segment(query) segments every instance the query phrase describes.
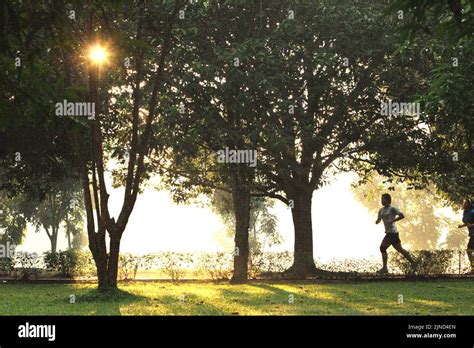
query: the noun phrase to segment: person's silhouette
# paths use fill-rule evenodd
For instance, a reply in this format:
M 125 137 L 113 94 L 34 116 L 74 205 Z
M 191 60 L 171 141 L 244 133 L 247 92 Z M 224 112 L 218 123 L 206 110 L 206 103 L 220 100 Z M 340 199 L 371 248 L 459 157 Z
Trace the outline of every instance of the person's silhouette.
M 411 255 L 402 246 L 398 231 L 394 223 L 405 218 L 404 214 L 397 208 L 391 205 L 392 200 L 390 194 L 384 193 L 381 197 L 381 202 L 383 206 L 379 211 L 376 223 L 377 224 L 383 221 L 385 228 L 385 232 L 386 234 L 380 246 L 380 250 L 382 254 L 383 267 L 378 273 L 388 273 L 388 266 L 387 268 L 388 258 L 387 250 L 391 245 L 406 258 L 411 264 L 412 268 L 416 265 Z
M 470 274 L 474 274 L 474 207 L 471 199 L 467 198 L 463 201 L 463 210 L 464 208 L 463 217 L 463 224 L 459 225 L 458 228 L 468 227 L 469 239 L 467 247 L 467 252 L 471 267 Z

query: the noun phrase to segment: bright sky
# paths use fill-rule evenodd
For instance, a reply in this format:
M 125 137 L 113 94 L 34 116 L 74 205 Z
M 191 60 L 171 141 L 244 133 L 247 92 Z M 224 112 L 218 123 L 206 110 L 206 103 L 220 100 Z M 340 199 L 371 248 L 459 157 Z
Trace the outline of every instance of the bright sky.
M 232 245 L 232 240 L 225 237 L 224 227 L 218 216 L 214 215 L 210 209 L 191 205 L 175 205 L 166 191 L 158 191 L 147 187 L 139 197 L 122 240 L 121 251 L 142 254 L 160 251 L 216 251 L 225 249 L 225 244 Z M 383 226 L 374 224 L 376 217 L 369 214 L 363 205 L 353 198 L 350 187 L 355 178 L 355 174 L 345 173 L 337 176 L 330 185 L 324 187 L 315 192 L 313 198 L 313 214 L 314 246 L 315 256 L 324 261 L 331 259 L 378 257 L 378 247 L 384 235 Z M 294 241 L 291 211 L 283 203 L 277 202 L 273 211 L 279 218 L 278 228 L 285 242 L 274 250 L 292 250 Z M 17 249 L 40 253 L 49 250 L 49 241 L 44 231 L 35 233 L 33 226 L 29 228 L 25 243 Z M 110 204 L 112 213 L 117 213 L 122 201 L 123 189 L 116 189 L 111 192 Z M 61 234 L 59 242 L 59 249 L 64 249 L 68 246 L 65 237 Z M 403 238 L 403 222 L 400 227 Z

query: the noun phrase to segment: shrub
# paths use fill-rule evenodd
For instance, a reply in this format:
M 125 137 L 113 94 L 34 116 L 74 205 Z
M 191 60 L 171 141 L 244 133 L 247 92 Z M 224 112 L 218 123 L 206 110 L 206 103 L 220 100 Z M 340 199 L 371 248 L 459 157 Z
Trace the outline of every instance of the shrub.
M 186 273 L 186 271 L 189 266 L 193 261 L 192 255 L 188 253 L 183 253 L 165 252 L 160 254 L 160 258 L 162 269 L 166 275 L 168 275 L 173 281 L 181 279 Z
M 67 251 L 52 252 L 48 252 L 44 253 L 44 261 L 47 269 L 57 272 L 59 276 L 64 277 L 72 278 L 74 276 L 77 269 L 77 263 L 78 259 L 77 252 L 73 250 L 65 250 Z
M 75 266 L 73 272 L 73 276 L 78 277 L 92 277 L 96 275 L 96 270 L 94 261 L 91 253 L 87 251 L 75 250 Z
M 416 263 L 416 267 L 415 274 L 420 275 L 438 275 L 447 273 L 453 263 L 453 259 L 456 253 L 452 250 L 423 250 L 419 251 L 410 252 Z M 403 256 L 398 253 L 392 255 L 391 259 L 392 264 L 404 274 L 408 274 L 413 273 L 410 264 Z
M 128 280 L 135 279 L 137 273 L 139 269 L 149 269 L 154 265 L 155 255 L 151 254 L 141 256 L 130 254 L 121 254 L 119 258 L 119 278 L 122 280 Z
M 15 267 L 14 272 L 16 277 L 20 278 L 22 280 L 29 280 L 33 276 L 37 277 L 41 271 L 41 259 L 36 253 L 20 252 L 16 252 L 14 258 L 13 257 Z
M 316 266 L 328 271 L 333 272 L 346 272 L 369 273 L 375 273 L 381 266 L 381 261 L 370 259 L 359 259 L 350 258 L 342 260 L 331 260 L 328 262 L 323 264 L 318 262 L 317 261 Z
M 232 272 L 232 262 L 233 258 L 231 253 L 221 252 L 217 252 L 215 253 L 202 253 L 199 258 L 198 265 L 198 271 L 202 272 L 210 276 L 212 280 L 225 280 L 230 279 Z
M 249 275 L 252 279 L 262 275 L 266 273 L 279 273 L 284 271 L 290 267 L 293 261 L 293 253 L 288 251 L 281 252 L 273 252 L 255 253 L 250 257 L 249 270 Z
M 14 269 L 14 262 L 13 258 L 7 257 L 2 257 L 4 258 L 0 258 L 0 275 L 11 275 Z

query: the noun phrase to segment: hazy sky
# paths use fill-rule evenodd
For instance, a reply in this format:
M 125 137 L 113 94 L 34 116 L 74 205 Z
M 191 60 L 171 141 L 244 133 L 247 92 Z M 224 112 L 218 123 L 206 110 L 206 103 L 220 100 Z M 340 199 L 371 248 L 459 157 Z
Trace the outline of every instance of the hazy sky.
M 223 225 L 218 216 L 214 215 L 210 209 L 191 205 L 175 205 L 166 191 L 157 191 L 148 187 L 139 197 L 122 240 L 121 251 L 141 254 L 159 251 L 209 251 L 224 250 L 226 238 Z M 383 226 L 374 224 L 376 217 L 368 213 L 364 206 L 354 199 L 349 186 L 355 178 L 354 174 L 339 174 L 331 184 L 315 192 L 313 198 L 313 213 L 314 247 L 315 255 L 323 261 L 333 258 L 362 257 L 378 256 L 379 252 L 378 247 L 384 235 Z M 291 212 L 283 203 L 277 202 L 273 211 L 279 218 L 278 228 L 284 239 L 284 243 L 275 248 L 279 250 L 292 250 L 294 240 Z M 30 226 L 25 242 L 19 249 L 34 252 L 42 252 L 49 250 L 49 241 L 43 230 L 35 234 L 34 228 Z M 117 213 L 122 201 L 123 190 L 117 189 L 111 191 L 111 212 Z M 67 248 L 66 238 L 62 234 L 58 244 L 60 249 Z M 403 222 L 399 222 L 401 234 L 403 240 Z M 232 246 L 232 240 L 227 238 L 227 244 Z

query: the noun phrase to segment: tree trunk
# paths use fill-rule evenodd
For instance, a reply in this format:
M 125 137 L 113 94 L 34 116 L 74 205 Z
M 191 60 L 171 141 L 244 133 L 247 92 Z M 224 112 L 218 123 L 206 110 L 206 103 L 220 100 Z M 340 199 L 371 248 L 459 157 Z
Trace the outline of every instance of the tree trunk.
M 312 218 L 311 210 L 312 202 L 312 191 L 308 190 L 309 191 L 301 191 L 293 197 L 294 206 L 292 209 L 292 214 L 295 232 L 294 255 L 294 263 L 286 272 L 295 276 L 301 277 L 305 277 L 309 275 L 313 275 L 317 273 L 317 269 L 314 262 L 313 249 L 313 241 Z
M 52 230 L 51 239 L 50 237 L 51 247 L 51 251 L 52 253 L 56 253 L 57 251 L 57 241 L 58 231 L 53 226 Z
M 105 255 L 98 255 L 97 259 L 95 259 L 96 269 L 97 269 L 98 287 L 99 291 L 105 291 L 109 289 L 107 279 L 107 256 Z
M 110 242 L 110 249 L 108 257 L 107 276 L 107 284 L 108 288 L 117 288 L 118 265 L 119 261 L 120 244 L 121 238 L 121 234 L 118 234 L 111 237 Z
M 114 233 L 110 238 L 109 251 L 107 254 L 102 248 L 93 252 L 94 259 L 97 270 L 98 284 L 98 289 L 103 292 L 112 290 L 117 289 L 117 282 L 118 268 L 120 248 L 121 234 Z
M 57 249 L 57 242 L 54 238 L 53 236 L 50 240 L 51 244 L 51 253 L 56 253 Z
M 250 212 L 250 187 L 236 178 L 233 181 L 232 193 L 235 219 L 235 239 L 234 262 L 234 273 L 230 283 L 245 283 L 248 279 L 249 245 L 249 234 Z

